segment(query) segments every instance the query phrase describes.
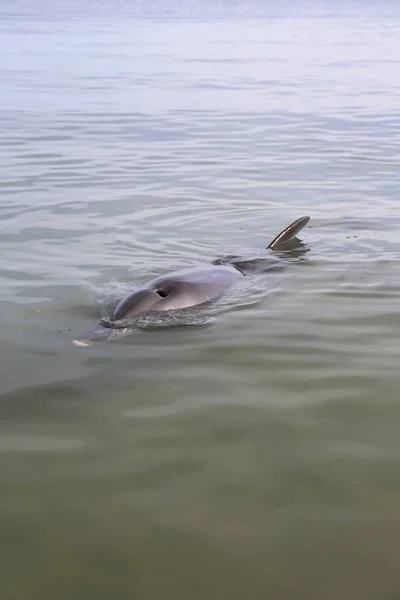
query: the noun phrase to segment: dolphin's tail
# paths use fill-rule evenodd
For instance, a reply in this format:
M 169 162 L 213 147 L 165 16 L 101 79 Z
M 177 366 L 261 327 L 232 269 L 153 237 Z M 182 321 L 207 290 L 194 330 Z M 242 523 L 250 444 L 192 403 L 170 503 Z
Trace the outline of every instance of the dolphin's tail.
M 291 224 L 287 227 L 274 238 L 267 248 L 273 250 L 278 249 L 282 249 L 286 243 L 290 241 L 295 239 L 298 233 L 306 226 L 310 219 L 310 216 L 303 216 L 298 219 Z

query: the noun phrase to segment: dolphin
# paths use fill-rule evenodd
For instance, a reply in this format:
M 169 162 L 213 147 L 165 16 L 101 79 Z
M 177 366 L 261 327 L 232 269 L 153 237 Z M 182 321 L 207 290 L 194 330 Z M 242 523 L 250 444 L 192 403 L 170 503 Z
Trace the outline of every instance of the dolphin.
M 108 341 L 116 339 L 134 332 L 136 328 L 113 325 L 118 322 L 137 316 L 144 316 L 176 311 L 196 307 L 200 307 L 217 300 L 231 288 L 235 283 L 248 274 L 261 263 L 266 263 L 267 257 L 252 257 L 229 256 L 216 260 L 209 266 L 179 270 L 157 277 L 146 283 L 130 294 L 120 300 L 115 307 L 107 326 L 101 326 L 83 333 L 72 341 L 77 346 L 89 346 L 97 342 Z M 296 236 L 307 224 L 310 220 L 310 216 L 303 216 L 296 220 L 277 235 L 267 247 L 267 250 L 284 250 L 288 248 L 290 242 L 299 241 Z

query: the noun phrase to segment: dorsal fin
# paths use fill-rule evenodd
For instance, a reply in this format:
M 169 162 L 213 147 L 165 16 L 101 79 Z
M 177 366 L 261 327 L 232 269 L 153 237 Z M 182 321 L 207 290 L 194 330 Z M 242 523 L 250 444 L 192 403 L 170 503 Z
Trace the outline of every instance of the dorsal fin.
M 306 226 L 310 219 L 310 216 L 303 216 L 298 219 L 291 224 L 278 234 L 268 246 L 267 249 L 277 249 L 284 245 L 287 242 L 294 239 L 301 230 Z

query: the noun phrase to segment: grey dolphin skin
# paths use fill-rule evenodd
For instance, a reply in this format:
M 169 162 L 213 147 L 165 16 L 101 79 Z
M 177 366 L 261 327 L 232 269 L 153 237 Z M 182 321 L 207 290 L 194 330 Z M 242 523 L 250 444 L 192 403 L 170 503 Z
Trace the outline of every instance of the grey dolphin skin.
M 246 269 L 252 261 L 245 258 L 241 261 L 241 257 L 227 257 L 222 264 L 215 264 L 205 267 L 180 270 L 155 278 L 121 300 L 115 308 L 110 323 L 139 315 L 143 316 L 166 311 L 172 311 L 205 305 L 219 298 L 240 279 L 246 275 Z M 100 327 L 83 333 L 72 342 L 77 346 L 88 346 L 101 341 L 109 341 L 135 332 L 134 327 Z M 287 243 L 295 240 L 297 235 L 309 222 L 310 217 L 305 216 L 298 219 L 286 228 L 274 238 L 267 248 L 271 250 L 284 250 Z M 260 260 L 255 257 L 254 261 Z

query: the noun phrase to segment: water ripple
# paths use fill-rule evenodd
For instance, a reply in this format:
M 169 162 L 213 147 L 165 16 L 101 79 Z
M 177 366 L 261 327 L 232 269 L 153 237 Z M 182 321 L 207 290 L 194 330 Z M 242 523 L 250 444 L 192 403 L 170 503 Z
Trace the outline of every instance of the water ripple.
M 0 127 L 0 305 L 2 362 L 0 366 L 0 509 L 3 519 L 2 537 L 7 545 L 0 597 L 61 597 L 112 597 L 117 588 L 142 597 L 174 595 L 177 589 L 197 589 L 199 597 L 316 597 L 387 598 L 399 595 L 396 557 L 398 538 L 399 255 L 399 17 L 397 3 L 354 3 L 182 2 L 81 2 L 62 0 L 56 3 L 20 0 L 0 6 Z M 283 270 L 253 278 L 204 314 L 179 326 L 167 321 L 123 340 L 80 350 L 70 342 L 83 331 L 95 325 L 117 298 L 156 275 L 233 254 L 257 255 L 286 224 L 305 213 L 312 217 L 302 236 L 307 252 L 301 256 L 279 255 Z M 80 587 L 82 564 L 86 564 L 84 589 Z M 140 578 L 132 575 L 132 555 Z

